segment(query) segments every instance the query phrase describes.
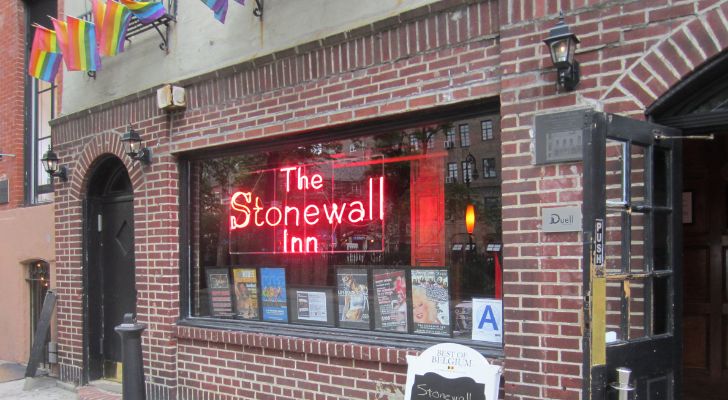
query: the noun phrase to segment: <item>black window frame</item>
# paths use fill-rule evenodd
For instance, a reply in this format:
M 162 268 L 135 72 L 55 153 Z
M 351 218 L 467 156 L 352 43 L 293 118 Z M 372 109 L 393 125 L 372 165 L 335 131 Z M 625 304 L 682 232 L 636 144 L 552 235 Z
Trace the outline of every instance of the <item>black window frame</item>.
M 447 342 L 464 344 L 475 349 L 487 357 L 504 358 L 504 341 L 500 346 L 461 338 L 428 336 L 377 331 L 359 331 L 343 328 L 288 324 L 254 321 L 227 320 L 204 316 L 192 316 L 191 305 L 191 238 L 191 206 L 192 197 L 190 181 L 192 162 L 229 155 L 239 154 L 244 147 L 248 153 L 270 148 L 272 138 L 253 140 L 226 146 L 183 153 L 179 155 L 178 160 L 180 175 L 180 249 L 186 249 L 180 252 L 180 318 L 176 324 L 183 326 L 287 336 L 306 339 L 314 339 L 330 341 L 399 348 L 425 349 L 435 344 Z M 275 138 L 291 144 L 343 139 L 376 133 L 384 129 L 390 130 L 476 117 L 499 113 L 499 103 L 497 99 L 483 99 L 472 102 L 406 114 L 379 120 L 335 127 L 324 128 L 317 132 L 308 134 Z
M 494 139 L 494 135 L 493 120 L 491 119 L 481 120 L 481 135 L 482 141 L 489 141 Z
M 465 123 L 463 124 L 459 124 L 458 127 L 458 132 L 461 144 L 461 147 L 469 147 L 471 146 L 470 129 L 469 124 Z
M 497 170 L 496 159 L 494 158 L 483 158 L 482 163 L 483 177 L 484 179 L 497 178 L 498 174 Z
M 47 147 L 43 148 L 39 144 L 39 140 L 46 139 L 52 145 L 51 132 L 41 138 L 38 135 L 38 103 L 39 95 L 50 92 L 50 120 L 55 119 L 56 107 L 56 93 L 58 86 L 55 82 L 49 83 L 49 87 L 38 91 L 40 80 L 25 74 L 24 84 L 25 104 L 23 149 L 24 163 L 24 203 L 27 205 L 50 204 L 54 199 L 39 200 L 38 196 L 54 192 L 53 181 L 49 176 L 48 183 L 39 186 L 40 174 L 47 174 L 40 165 L 40 159 L 47 150 Z M 56 16 L 58 5 L 57 0 L 44 0 L 35 2 L 24 2 L 26 7 L 25 58 L 26 70 L 35 30 L 31 25 L 38 23 L 47 27 L 50 23 L 48 15 Z

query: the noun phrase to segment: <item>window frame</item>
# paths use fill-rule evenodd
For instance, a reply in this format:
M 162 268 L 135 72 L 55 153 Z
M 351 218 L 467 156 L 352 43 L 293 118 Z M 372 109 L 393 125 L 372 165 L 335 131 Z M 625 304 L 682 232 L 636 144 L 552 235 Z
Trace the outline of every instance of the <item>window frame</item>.
M 241 143 L 234 147 L 229 146 L 199 150 L 180 154 L 178 160 L 180 175 L 180 243 L 180 248 L 188 250 L 180 251 L 180 317 L 177 325 L 194 327 L 289 336 L 300 338 L 400 348 L 424 349 L 438 343 L 449 342 L 464 344 L 477 350 L 488 357 L 500 358 L 504 356 L 504 342 L 499 345 L 455 337 L 442 337 L 368 330 L 359 331 L 345 328 L 275 323 L 274 322 L 229 320 L 205 316 L 192 316 L 191 295 L 192 270 L 191 263 L 192 218 L 191 168 L 192 162 L 242 153 L 260 151 L 271 147 L 271 138 L 262 138 Z M 446 121 L 480 117 L 484 115 L 500 113 L 497 99 L 487 99 L 465 104 L 410 113 L 383 120 L 352 124 L 353 126 L 325 128 L 311 134 L 283 137 L 279 138 L 292 145 L 323 141 L 337 140 L 366 135 L 375 135 L 383 129 L 400 129 L 409 127 Z
M 469 147 L 471 146 L 470 129 L 469 124 L 465 123 L 463 124 L 459 124 L 458 127 L 458 134 L 460 139 L 461 147 Z M 465 138 L 468 140 L 463 140 Z
M 494 133 L 493 120 L 491 119 L 484 119 L 486 120 L 481 120 L 481 135 L 482 141 L 487 141 L 494 140 Z M 486 128 L 486 124 L 488 125 Z
M 447 162 L 447 171 L 446 177 L 450 177 L 453 178 L 458 179 L 458 169 L 457 162 Z
M 482 158 L 483 179 L 489 179 L 496 178 L 498 177 L 496 160 L 493 156 L 488 158 Z M 489 160 L 492 161 L 492 165 L 488 165 L 490 164 Z M 490 168 L 487 167 L 490 166 Z

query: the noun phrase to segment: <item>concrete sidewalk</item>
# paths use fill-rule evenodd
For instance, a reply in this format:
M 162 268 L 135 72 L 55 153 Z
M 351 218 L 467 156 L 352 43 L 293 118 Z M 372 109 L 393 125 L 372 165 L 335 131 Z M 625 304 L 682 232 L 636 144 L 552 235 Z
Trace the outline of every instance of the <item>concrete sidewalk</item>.
M 0 399 L 16 399 L 21 400 L 32 399 L 55 400 L 77 400 L 78 396 L 75 391 L 66 389 L 58 385 L 56 379 L 45 377 L 39 378 L 23 379 L 0 383 Z M 27 383 L 29 390 L 23 390 Z

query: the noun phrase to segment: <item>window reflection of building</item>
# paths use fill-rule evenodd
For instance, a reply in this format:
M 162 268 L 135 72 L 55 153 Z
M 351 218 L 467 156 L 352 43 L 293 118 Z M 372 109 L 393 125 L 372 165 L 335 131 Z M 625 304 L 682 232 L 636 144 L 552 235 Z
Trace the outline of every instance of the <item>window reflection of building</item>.
M 483 141 L 490 140 L 494 139 L 493 134 L 493 121 L 491 120 L 483 120 L 485 121 L 481 121 L 481 130 L 482 134 L 481 136 Z
M 457 181 L 458 173 L 458 168 L 457 163 L 453 162 L 449 162 L 448 165 L 447 177 L 452 178 L 450 182 L 445 182 L 448 183 L 453 183 Z
M 493 279 L 494 261 L 485 251 L 488 244 L 502 242 L 502 228 L 500 207 L 501 185 L 499 177 L 500 159 L 500 121 L 497 115 L 491 117 L 454 121 L 445 138 L 457 130 L 461 147 L 447 149 L 447 177 L 457 174 L 459 168 L 462 172 L 461 179 L 454 180 L 450 178 L 446 184 L 446 208 L 447 217 L 446 225 L 447 249 L 451 266 L 453 285 L 453 300 L 468 303 L 476 293 L 485 291 L 490 296 L 494 295 L 494 284 Z M 468 204 L 473 204 L 476 216 L 472 235 L 468 235 L 465 224 L 465 210 Z M 473 155 L 468 163 L 469 155 Z M 473 173 L 477 168 L 478 174 Z
M 470 138 L 470 132 L 469 125 L 467 124 L 460 124 L 459 127 L 460 140 L 461 142 L 461 147 L 469 147 L 471 143 Z
M 495 162 L 495 158 L 484 158 L 483 161 L 483 177 L 486 178 L 493 178 L 497 177 L 497 174 Z

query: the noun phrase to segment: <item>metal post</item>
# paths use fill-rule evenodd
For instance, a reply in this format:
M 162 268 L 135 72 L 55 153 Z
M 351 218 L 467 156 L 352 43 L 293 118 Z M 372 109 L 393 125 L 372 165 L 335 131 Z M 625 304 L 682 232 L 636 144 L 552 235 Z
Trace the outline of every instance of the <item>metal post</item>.
M 121 336 L 122 342 L 122 363 L 123 367 L 122 378 L 122 396 L 123 400 L 146 400 L 142 352 L 141 343 L 141 334 L 146 329 L 145 325 L 136 323 L 133 313 L 126 313 L 124 317 L 123 323 L 115 327 L 115 331 Z

